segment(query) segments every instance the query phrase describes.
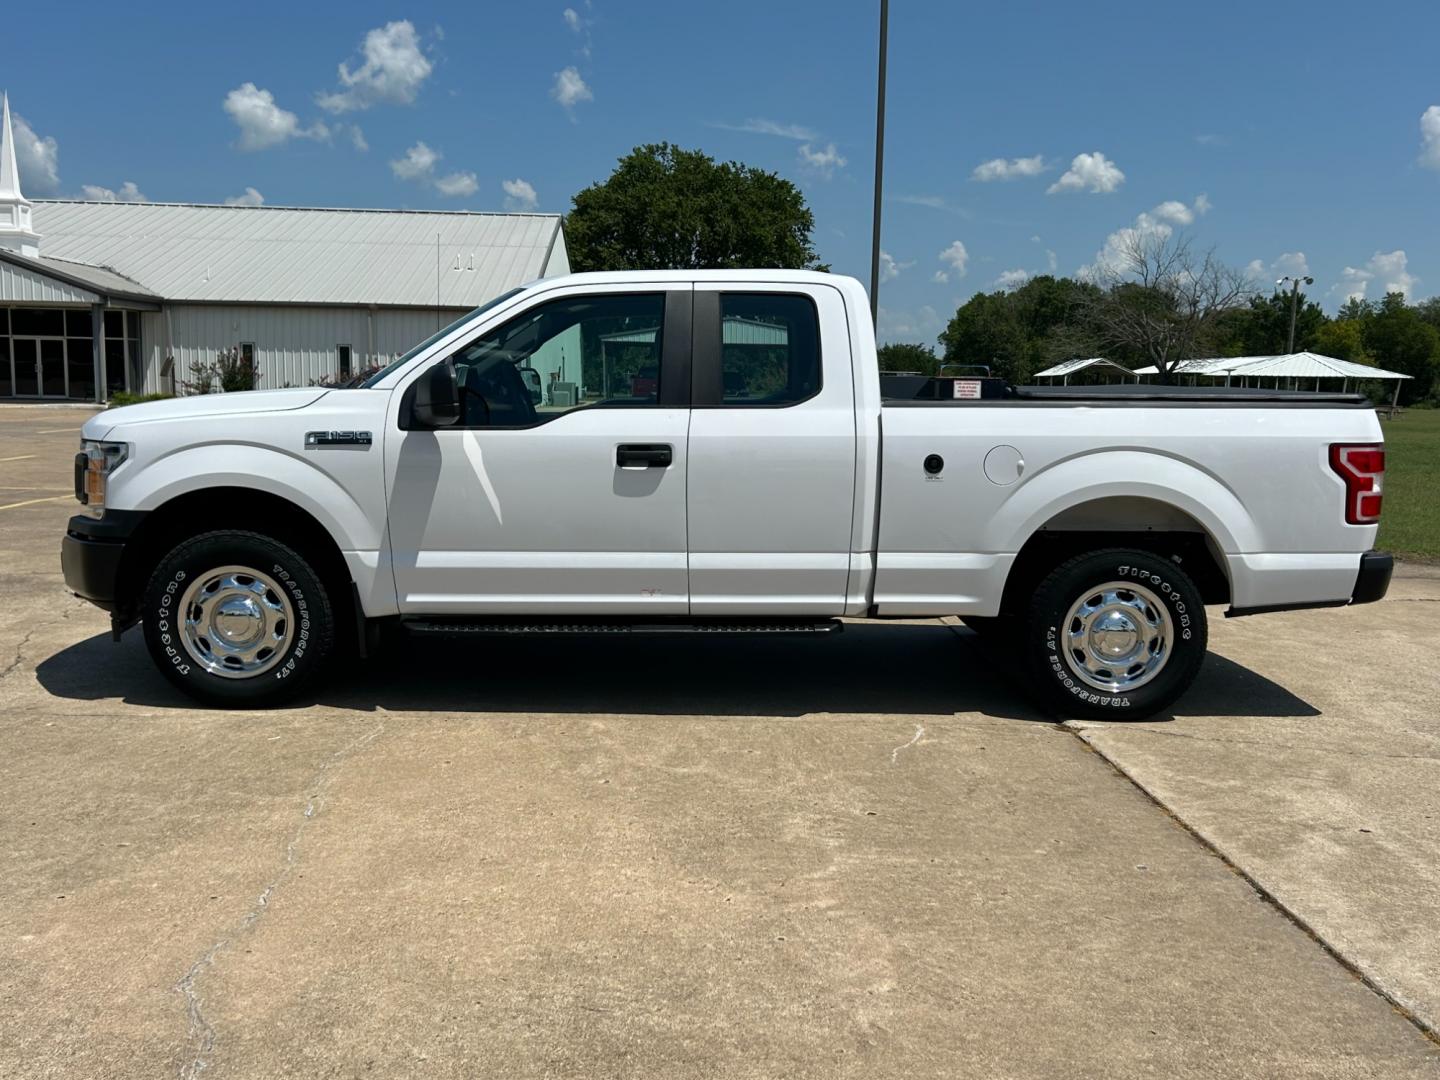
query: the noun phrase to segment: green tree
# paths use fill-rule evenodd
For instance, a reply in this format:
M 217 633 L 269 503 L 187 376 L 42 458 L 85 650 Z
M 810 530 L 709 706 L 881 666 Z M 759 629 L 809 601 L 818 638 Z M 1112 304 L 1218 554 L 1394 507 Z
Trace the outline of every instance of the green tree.
M 1377 366 L 1413 376 L 1401 388 L 1401 399 L 1408 402 L 1424 400 L 1430 397 L 1435 388 L 1440 369 L 1440 332 L 1422 318 L 1418 310 L 1406 303 L 1403 294 L 1391 291 L 1383 300 L 1369 306 L 1370 314 L 1363 324 L 1364 343 Z
M 1221 356 L 1275 355 L 1286 352 L 1289 339 L 1291 295 L 1288 291 L 1275 290 L 1270 296 L 1252 296 L 1248 305 L 1222 314 L 1217 327 L 1216 345 Z M 1320 331 L 1329 321 L 1319 305 L 1301 294 L 1296 306 L 1296 317 L 1294 347 L 1297 352 L 1315 349 Z
M 1365 347 L 1363 319 L 1335 319 L 1328 321 L 1318 329 L 1309 348 L 1319 354 L 1362 364 L 1373 365 L 1374 361 Z
M 978 293 L 958 309 L 938 339 L 944 348 L 944 359 L 947 364 L 989 365 L 992 373 L 1015 383 L 1024 383 L 1031 373 L 1029 342 L 1012 293 L 999 291 L 991 293 Z
M 993 373 L 1016 383 L 1027 382 L 1034 372 L 1071 357 L 1096 355 L 1096 346 L 1081 313 L 1100 291 L 1092 284 L 1042 274 L 1015 290 L 978 293 L 959 308 L 939 340 L 944 347 L 944 359 L 947 364 L 983 364 L 991 366 Z
M 879 370 L 886 371 L 917 372 L 931 377 L 937 373 L 939 362 L 932 347 L 927 345 L 904 343 L 891 343 L 878 347 Z
M 577 193 L 564 227 L 571 266 L 577 271 L 650 269 L 757 268 L 821 269 L 812 243 L 813 217 L 798 187 L 778 175 L 735 162 L 718 163 L 704 153 L 663 143 L 640 146 L 621 159 L 610 177 Z

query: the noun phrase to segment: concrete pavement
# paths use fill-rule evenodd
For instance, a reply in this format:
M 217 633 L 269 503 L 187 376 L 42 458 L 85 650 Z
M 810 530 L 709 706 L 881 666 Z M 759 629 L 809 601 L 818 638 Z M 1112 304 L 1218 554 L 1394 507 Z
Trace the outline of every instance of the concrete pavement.
M 1178 823 L 1072 733 L 1039 715 L 970 634 L 927 623 L 853 627 L 836 640 L 523 640 L 423 643 L 348 670 L 312 704 L 259 714 L 196 710 L 153 673 L 136 634 L 110 646 L 104 615 L 63 592 L 57 556 L 79 412 L 0 410 L 0 679 L 0 1076 L 640 1076 L 1393 1077 L 1437 1075 L 1437 1046 L 1189 834 L 1194 827 L 1423 1019 L 1434 996 L 1434 836 L 1423 833 L 1436 753 L 1422 707 L 1438 678 L 1416 660 L 1434 623 L 1420 602 L 1217 624 L 1203 680 L 1166 723 L 1085 726 L 1079 733 L 1175 811 Z M 1382 632 L 1382 688 L 1369 694 L 1304 640 L 1321 617 L 1329 642 Z M 1440 582 L 1417 582 L 1416 597 L 1440 596 Z

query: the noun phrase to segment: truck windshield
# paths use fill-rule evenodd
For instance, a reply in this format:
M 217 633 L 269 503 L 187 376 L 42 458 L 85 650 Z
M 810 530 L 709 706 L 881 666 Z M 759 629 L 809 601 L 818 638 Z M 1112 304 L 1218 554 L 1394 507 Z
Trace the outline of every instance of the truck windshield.
M 358 384 L 358 388 L 371 388 L 393 371 L 459 327 L 485 312 L 505 302 L 524 291 L 523 287 L 513 289 L 498 296 L 479 306 L 438 331 Z

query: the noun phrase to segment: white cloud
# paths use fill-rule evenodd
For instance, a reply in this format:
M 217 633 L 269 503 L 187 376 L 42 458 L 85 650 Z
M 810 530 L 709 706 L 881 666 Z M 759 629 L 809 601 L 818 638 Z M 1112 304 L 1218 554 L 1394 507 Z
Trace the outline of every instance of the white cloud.
M 1055 251 L 1046 248 L 1047 264 L 1047 273 L 1054 275 L 1058 268 L 1058 259 Z
M 443 197 L 465 197 L 475 194 L 479 188 L 478 178 L 474 172 L 460 171 L 437 177 L 434 170 L 443 157 L 441 152 L 430 147 L 423 141 L 418 141 L 407 149 L 403 157 L 390 162 L 391 170 L 397 179 L 432 186 Z
M 1194 222 L 1195 215 L 1191 208 L 1184 203 L 1177 200 L 1168 200 L 1156 206 L 1151 212 L 1157 219 L 1169 222 L 1175 225 L 1185 226 Z
M 1224 145 L 1227 140 L 1222 135 L 1211 133 L 1202 133 L 1194 136 L 1194 141 L 1198 144 L 1204 146 L 1209 146 Z
M 350 125 L 349 132 L 352 145 L 354 149 L 360 152 L 365 152 L 369 150 L 369 145 L 362 130 L 359 125 Z
M 228 206 L 260 206 L 264 204 L 264 197 L 254 186 L 247 186 L 242 194 L 235 196 L 227 197 L 223 203 Z
M 747 118 L 742 124 L 714 124 L 720 129 L 775 136 L 805 142 L 817 141 L 821 136 L 813 129 L 796 124 L 785 124 L 762 118 Z
M 82 194 L 84 199 L 94 201 L 142 203 L 149 201 L 133 181 L 125 181 L 118 192 L 98 185 L 82 185 Z
M 1298 279 L 1310 275 L 1307 258 L 1303 252 L 1286 252 L 1268 264 L 1262 259 L 1253 259 L 1246 267 L 1246 274 L 1262 287 L 1287 276 L 1293 279 Z
M 58 142 L 51 136 L 39 137 L 22 116 L 15 114 L 12 119 L 12 131 L 22 190 L 29 190 L 38 193 L 55 191 L 59 186 L 58 165 Z
M 1099 151 L 1092 153 L 1082 153 L 1075 156 L 1068 171 L 1046 190 L 1048 194 L 1076 190 L 1088 191 L 1092 193 L 1112 193 L 1125 181 L 1125 175 L 1112 160 Z
M 797 154 L 802 166 L 819 174 L 822 178 L 829 179 L 837 169 L 843 168 L 847 163 L 847 159 L 839 153 L 834 142 L 827 143 L 823 148 L 817 150 L 807 141 L 798 148 Z
M 390 166 L 395 176 L 402 180 L 428 180 L 433 174 L 434 168 L 443 155 L 439 152 L 432 149 L 423 141 L 419 141 L 407 150 L 403 158 L 392 160 Z
M 1168 200 L 1137 216 L 1133 224 L 1111 232 L 1092 264 L 1081 267 L 1076 274 L 1080 279 L 1090 281 L 1116 274 L 1122 274 L 1127 270 L 1128 254 L 1139 240 L 1166 239 L 1173 235 L 1176 226 L 1186 226 L 1210 210 L 1212 205 L 1207 196 L 1202 193 L 1188 206 L 1179 200 Z M 1050 253 L 1053 273 L 1054 255 Z
M 938 257 L 941 262 L 947 264 L 956 277 L 962 277 L 966 276 L 969 258 L 968 252 L 962 241 L 956 239 L 946 249 L 939 253 Z M 948 274 L 943 280 L 948 281 Z
M 994 283 L 996 287 L 1007 291 L 1018 288 L 1028 282 L 1032 276 L 1030 272 L 1024 269 L 1018 268 L 1004 271 L 999 275 Z
M 435 179 L 434 186 L 441 195 L 448 197 L 464 197 L 472 195 L 479 189 L 478 178 L 474 172 L 457 172 Z
M 888 309 L 882 306 L 878 309 L 877 337 L 887 340 L 901 340 L 916 341 L 934 338 L 943 327 L 943 322 L 936 309 L 928 305 L 923 305 L 916 312 Z
M 898 262 L 887 252 L 882 249 L 880 253 L 880 279 L 882 283 L 892 280 L 899 276 L 901 272 L 916 265 L 913 260 L 906 262 Z
M 252 82 L 247 82 L 227 93 L 223 106 L 240 129 L 241 137 L 239 145 L 242 150 L 258 150 L 279 145 L 293 138 L 328 138 L 330 133 L 323 123 L 317 123 L 308 128 L 301 128 L 296 114 L 279 107 L 270 91 L 259 88 Z
M 502 180 L 502 187 L 506 196 L 504 203 L 506 210 L 526 212 L 534 210 L 538 204 L 538 197 L 535 188 L 527 181 L 520 178 L 510 180 Z
M 580 33 L 583 27 L 582 21 L 578 13 L 572 8 L 567 7 L 562 11 L 562 16 L 568 28 L 575 33 Z
M 1432 105 L 1425 110 L 1420 119 L 1421 137 L 1421 164 L 1429 168 L 1440 170 L 1440 105 Z
M 938 284 L 945 284 L 949 282 L 949 276 L 947 272 L 943 270 L 936 270 L 932 275 L 931 282 Z
M 368 31 L 362 45 L 363 63 L 353 71 L 345 61 L 338 64 L 338 78 L 343 89 L 318 95 L 317 100 L 321 107 L 335 113 L 367 109 L 376 104 L 412 104 L 434 67 L 421 50 L 418 35 L 409 20 L 399 20 Z
M 942 196 L 934 195 L 900 195 L 890 197 L 893 202 L 936 209 L 948 209 L 948 204 Z
M 579 103 L 593 100 L 593 92 L 574 66 L 568 66 L 555 74 L 551 95 L 562 107 L 569 110 Z
M 981 182 L 1001 181 L 1040 175 L 1046 168 L 1042 154 L 1031 157 L 1010 159 L 998 158 L 983 162 L 972 171 L 972 179 Z
M 1378 251 L 1361 267 L 1345 266 L 1340 280 L 1330 291 L 1340 291 L 1348 299 L 1365 299 L 1369 285 L 1373 283 L 1380 285 L 1377 296 L 1393 292 L 1399 292 L 1408 298 L 1419 279 L 1408 271 L 1408 258 L 1403 248 L 1387 253 Z

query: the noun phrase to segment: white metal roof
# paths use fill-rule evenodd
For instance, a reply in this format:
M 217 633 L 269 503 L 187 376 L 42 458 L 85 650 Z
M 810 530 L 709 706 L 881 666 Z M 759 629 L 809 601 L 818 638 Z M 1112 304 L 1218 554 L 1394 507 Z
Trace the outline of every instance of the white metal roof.
M 469 308 L 530 280 L 568 271 L 559 215 L 223 206 L 187 204 L 36 201 L 34 217 L 44 256 L 106 268 L 169 300 L 200 302 L 294 303 Z
M 1413 376 L 1308 352 L 1303 352 L 1264 358 L 1244 366 L 1242 371 L 1245 376 L 1320 378 L 1372 379 L 1392 380 L 1409 379 Z
M 1063 361 L 1043 371 L 1037 373 L 1032 377 L 1062 377 L 1093 366 L 1107 366 L 1115 368 L 1130 376 L 1136 373 L 1115 362 L 1104 358 L 1096 357 L 1094 358 L 1079 358 Z
M 1174 371 L 1178 374 L 1205 375 L 1243 375 L 1248 377 L 1376 379 L 1381 380 L 1410 379 L 1409 375 L 1308 352 L 1291 354 L 1213 358 L 1183 361 Z M 1146 375 L 1158 374 L 1154 365 L 1137 369 L 1135 374 Z

